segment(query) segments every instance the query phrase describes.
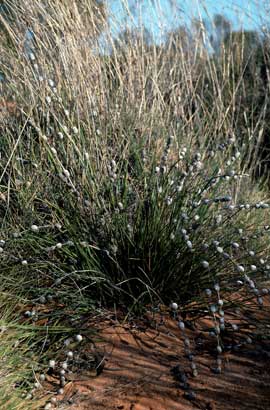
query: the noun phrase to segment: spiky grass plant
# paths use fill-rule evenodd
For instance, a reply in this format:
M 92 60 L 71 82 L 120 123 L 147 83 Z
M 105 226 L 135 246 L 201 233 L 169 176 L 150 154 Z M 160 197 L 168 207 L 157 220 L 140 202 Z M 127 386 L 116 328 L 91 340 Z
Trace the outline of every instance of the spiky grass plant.
M 114 147 L 113 156 L 109 152 L 95 161 L 78 155 L 82 141 L 85 147 L 87 143 L 82 129 L 80 133 L 68 135 L 72 144 L 69 151 L 71 157 L 70 166 L 66 168 L 64 153 L 59 150 L 57 156 L 53 155 L 48 141 L 37 142 L 28 140 L 33 153 L 36 146 L 42 150 L 42 159 L 36 156 L 34 161 L 40 164 L 39 169 L 32 168 L 17 161 L 13 169 L 22 172 L 26 170 L 33 179 L 36 173 L 47 178 L 38 187 L 33 183 L 22 186 L 19 193 L 11 182 L 15 207 L 12 215 L 22 224 L 13 233 L 8 225 L 9 234 L 2 249 L 3 272 L 28 272 L 28 280 L 24 286 L 35 291 L 45 286 L 52 286 L 54 290 L 58 285 L 77 286 L 76 294 L 102 298 L 103 302 L 121 298 L 141 299 L 145 301 L 158 298 L 167 302 L 172 299 L 183 302 L 191 301 L 200 294 L 201 290 L 224 280 L 227 288 L 235 289 L 236 281 L 251 271 L 250 264 L 258 267 L 252 274 L 266 280 L 269 268 L 267 240 L 262 237 L 268 235 L 269 227 L 264 226 L 265 215 L 269 215 L 269 204 L 265 200 L 246 202 L 242 187 L 249 179 L 249 175 L 242 173 L 240 165 L 240 151 L 231 137 L 225 143 L 209 146 L 200 144 L 197 152 L 192 148 L 181 147 L 181 133 L 168 137 L 163 149 L 151 138 L 136 140 L 136 134 L 123 139 L 121 147 Z M 25 209 L 24 203 L 26 196 L 33 198 L 32 207 Z M 18 149 L 23 149 L 25 141 L 18 144 Z M 253 258 L 248 254 L 253 250 Z M 264 265 L 259 262 L 263 257 Z M 91 145 L 87 152 L 91 152 Z
M 4 20 L 5 31 L 14 47 L 2 49 L 6 62 L 3 67 L 8 87 L 18 99 L 18 116 L 4 128 L 3 145 L 5 149 L 1 170 L 2 196 L 6 208 L 3 212 L 6 244 L 1 255 L 5 272 L 11 269 L 15 276 L 22 270 L 30 274 L 25 285 L 31 292 L 44 287 L 68 283 L 74 285 L 81 296 L 88 292 L 106 301 L 125 294 L 132 299 L 162 298 L 167 301 L 176 297 L 184 301 L 191 300 L 203 288 L 218 280 L 233 278 L 241 273 L 238 267 L 247 268 L 246 256 L 250 247 L 258 249 L 259 255 L 268 250 L 255 240 L 263 231 L 262 221 L 269 205 L 259 201 L 247 201 L 242 187 L 252 190 L 248 170 L 243 171 L 240 159 L 246 155 L 246 147 L 238 138 L 235 112 L 231 107 L 239 88 L 236 83 L 231 100 L 222 101 L 220 96 L 228 78 L 215 74 L 217 61 L 207 54 L 200 39 L 193 38 L 196 52 L 186 52 L 182 43 L 176 48 L 169 41 L 167 50 L 147 45 L 137 36 L 133 49 L 127 44 L 124 48 L 114 47 L 108 58 L 90 52 L 83 40 L 88 35 L 79 12 L 75 13 L 71 28 L 68 16 L 70 4 L 58 5 L 58 26 L 54 28 L 55 8 L 49 1 L 45 12 L 39 0 L 13 9 L 17 19 Z M 23 54 L 26 14 L 36 24 L 29 54 Z M 207 100 L 198 97 L 206 79 L 217 99 L 211 112 Z M 184 84 L 165 97 L 180 74 Z M 230 55 L 226 55 L 222 63 L 230 66 Z M 146 78 L 153 78 L 151 86 L 145 87 Z M 58 41 L 63 33 L 69 33 L 65 41 Z M 46 25 L 39 16 L 46 13 Z M 179 53 L 178 58 L 172 62 L 173 53 Z M 263 267 L 258 271 L 263 274 L 268 270 Z
M 48 0 L 46 10 L 39 0 L 23 1 L 12 9 L 17 19 L 3 21 L 11 47 L 0 45 L 3 62 L 1 69 L 5 75 L 5 95 L 16 98 L 17 109 L 1 123 L 0 208 L 2 223 L 0 250 L 0 267 L 3 290 L 15 295 L 18 289 L 13 283 L 20 284 L 20 293 L 31 302 L 31 308 L 26 307 L 24 316 L 31 325 L 39 321 L 52 325 L 68 318 L 68 326 L 81 326 L 82 317 L 92 307 L 117 304 L 132 307 L 140 305 L 177 302 L 182 310 L 189 310 L 196 317 L 210 313 L 220 353 L 222 343 L 218 333 L 226 321 L 225 310 L 248 306 L 260 309 L 268 293 L 269 273 L 269 191 L 258 191 L 250 176 L 252 172 L 245 158 L 257 149 L 257 142 L 265 127 L 265 104 L 260 114 L 254 117 L 240 105 L 246 89 L 241 87 L 246 63 L 240 64 L 237 80 L 231 78 L 230 68 L 234 58 L 229 49 L 217 59 L 211 57 L 199 38 L 193 38 L 193 47 L 187 48 L 180 41 L 175 49 L 173 38 L 164 46 L 148 45 L 139 38 L 122 48 L 111 39 L 111 54 L 106 56 L 91 51 L 85 39 L 91 37 L 91 45 L 97 45 L 79 12 L 74 13 L 72 2 L 57 2 L 57 25 L 54 5 Z M 24 54 L 24 39 L 28 21 L 33 22 L 34 34 L 31 52 Z M 243 117 L 247 125 L 243 129 Z

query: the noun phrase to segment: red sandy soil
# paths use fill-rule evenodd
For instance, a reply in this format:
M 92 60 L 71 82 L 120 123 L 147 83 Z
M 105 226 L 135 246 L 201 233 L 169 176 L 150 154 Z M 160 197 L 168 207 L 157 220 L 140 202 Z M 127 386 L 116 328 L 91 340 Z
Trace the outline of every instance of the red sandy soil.
M 136 320 L 123 324 L 112 314 L 101 321 L 98 326 L 102 340 L 95 345 L 94 349 L 98 368 L 102 372 L 98 375 L 85 372 L 70 375 L 71 379 L 65 387 L 63 396 L 59 398 L 57 409 L 65 410 L 177 410 L 201 409 L 208 410 L 270 410 L 270 345 L 264 342 L 243 345 L 238 351 L 230 350 L 223 354 L 222 374 L 214 374 L 211 368 L 215 367 L 215 338 L 209 337 L 207 332 L 203 332 L 198 328 L 187 331 L 191 344 L 191 349 L 194 354 L 199 374 L 196 378 L 192 377 L 190 369 L 190 364 L 184 353 L 183 336 L 176 323 L 167 313 L 162 316 L 156 315 L 156 324 L 148 319 Z M 179 387 L 180 383 L 172 376 L 171 369 L 176 365 L 180 365 L 181 369 L 185 371 L 192 390 L 196 395 L 195 400 L 190 401 L 185 396 L 186 392 Z M 207 323 L 201 321 L 202 326 Z

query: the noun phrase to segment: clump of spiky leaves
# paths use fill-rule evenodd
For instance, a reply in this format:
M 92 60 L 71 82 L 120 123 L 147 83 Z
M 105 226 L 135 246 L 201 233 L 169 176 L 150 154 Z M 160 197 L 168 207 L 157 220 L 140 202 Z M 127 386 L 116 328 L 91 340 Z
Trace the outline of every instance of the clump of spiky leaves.
M 4 126 L 3 159 L 1 166 L 3 232 L 5 243 L 2 248 L 2 273 L 12 272 L 12 278 L 28 273 L 23 289 L 35 299 L 52 293 L 57 297 L 77 300 L 127 301 L 178 300 L 185 303 L 197 298 L 202 289 L 218 281 L 234 292 L 236 280 L 249 273 L 251 264 L 257 265 L 252 275 L 263 281 L 268 273 L 267 249 L 261 236 L 268 233 L 262 224 L 269 211 L 267 203 L 251 199 L 251 184 L 249 176 L 243 173 L 241 166 L 242 141 L 237 141 L 238 132 L 233 111 L 216 101 L 214 114 L 198 97 L 198 87 L 205 79 L 220 91 L 226 79 L 213 76 L 215 61 L 207 53 L 198 39 L 198 53 L 186 52 L 182 43 L 175 49 L 168 48 L 159 53 L 154 45 L 149 47 L 138 37 L 132 50 L 127 46 L 122 49 L 112 47 L 112 54 L 106 57 L 91 53 L 84 42 L 86 34 L 80 13 L 76 13 L 70 27 L 68 2 L 58 10 L 58 27 L 52 30 L 55 12 L 49 2 L 45 12 L 40 1 L 17 8 L 17 20 L 4 23 L 14 48 L 2 50 L 7 62 L 4 68 L 8 90 L 13 90 L 18 102 L 18 116 Z M 25 13 L 29 14 L 36 27 L 27 54 L 20 53 L 24 47 Z M 196 84 L 188 80 L 177 90 L 171 89 L 180 72 L 183 79 L 191 72 L 196 79 L 203 66 L 211 67 Z M 179 52 L 178 64 L 172 62 L 172 52 Z M 65 42 L 59 41 L 62 33 L 70 33 Z M 153 77 L 153 84 L 145 88 L 145 80 Z M 249 250 L 253 251 L 256 262 L 250 259 Z M 46 13 L 46 25 L 39 14 Z M 258 267 L 257 258 L 266 260 Z M 91 36 L 92 46 L 96 37 Z
M 182 130 L 177 131 L 166 139 L 163 147 L 151 136 L 138 138 L 136 133 L 118 138 L 119 147 L 104 147 L 103 136 L 100 134 L 94 150 L 83 129 L 79 131 L 72 126 L 64 138 L 70 142 L 68 168 L 62 140 L 53 147 L 47 139 L 35 141 L 31 134 L 18 144 L 18 149 L 24 155 L 26 143 L 35 154 L 32 158 L 38 167 L 13 159 L 14 181 L 11 181 L 11 193 L 10 215 L 13 219 L 13 227 L 20 224 L 16 230 L 7 224 L 8 235 L 2 249 L 3 272 L 12 271 L 14 277 L 24 270 L 29 276 L 24 286 L 37 298 L 51 292 L 68 297 L 97 299 L 107 303 L 115 300 L 148 302 L 154 300 L 190 302 L 198 297 L 202 290 L 219 282 L 231 293 L 237 288 L 237 281 L 250 274 L 260 282 L 267 280 L 269 272 L 268 246 L 264 236 L 269 236 L 269 227 L 264 226 L 265 217 L 269 214 L 269 204 L 263 200 L 246 201 L 247 190 L 243 191 L 242 186 L 248 187 L 249 176 L 241 171 L 240 162 L 241 154 L 234 139 L 229 137 L 222 145 L 213 141 L 207 145 L 199 141 L 197 150 L 194 146 L 185 147 L 181 146 Z M 22 182 L 19 193 L 16 187 L 16 173 L 27 173 L 28 183 Z M 31 198 L 30 207 L 25 208 L 26 198 Z M 38 187 L 34 182 L 37 177 L 39 181 Z M 70 295 L 70 288 L 76 289 Z

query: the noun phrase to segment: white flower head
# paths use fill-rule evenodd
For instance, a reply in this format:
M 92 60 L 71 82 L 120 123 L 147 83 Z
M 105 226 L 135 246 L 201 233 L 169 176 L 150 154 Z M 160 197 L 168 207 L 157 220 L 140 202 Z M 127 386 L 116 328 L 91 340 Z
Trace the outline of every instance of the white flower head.
M 64 176 L 68 178 L 70 177 L 70 172 L 66 169 L 64 169 L 63 172 Z
M 210 268 L 209 267 L 209 263 L 208 262 L 204 260 L 203 262 L 202 260 L 202 266 L 206 269 Z
M 56 364 L 55 360 L 50 360 L 49 362 L 49 366 L 50 368 L 54 368 L 56 365 Z
M 177 310 L 178 308 L 178 304 L 174 302 L 172 302 L 170 306 L 172 310 Z
M 82 335 L 79 334 L 75 336 L 75 339 L 79 344 L 83 339 Z

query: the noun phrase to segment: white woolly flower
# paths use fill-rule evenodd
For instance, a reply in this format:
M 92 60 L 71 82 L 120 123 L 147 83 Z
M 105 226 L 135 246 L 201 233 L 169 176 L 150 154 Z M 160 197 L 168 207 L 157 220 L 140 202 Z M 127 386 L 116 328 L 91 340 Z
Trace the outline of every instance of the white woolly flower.
M 217 351 L 220 355 L 222 353 L 222 349 L 221 346 L 217 346 Z
M 44 134 L 43 135 L 42 133 L 41 138 L 44 142 L 47 142 L 48 140 L 47 136 Z
M 68 368 L 68 363 L 67 362 L 63 362 L 61 366 L 64 370 L 67 370 Z
M 166 203 L 169 207 L 171 205 L 173 201 L 171 197 L 167 197 L 166 199 Z
M 79 343 L 81 342 L 83 338 L 82 335 L 79 334 L 75 336 L 75 340 Z
M 71 359 L 73 358 L 73 352 L 72 351 L 68 351 L 67 356 L 70 360 Z
M 36 58 L 33 52 L 30 52 L 29 55 L 30 60 L 33 61 L 36 59 Z
M 170 309 L 177 310 L 178 308 L 178 304 L 174 302 L 172 303 L 171 303 L 170 307 L 172 308 Z
M 56 364 L 55 360 L 50 360 L 49 362 L 49 366 L 50 368 L 54 368 Z
M 188 240 L 186 243 L 187 247 L 190 249 L 192 249 L 193 246 L 191 241 Z
M 202 266 L 206 269 L 210 268 L 209 267 L 209 263 L 208 262 L 204 260 L 203 262 L 202 260 Z
M 212 305 L 211 304 L 210 309 L 212 313 L 216 313 L 217 312 L 217 308 L 216 305 Z
M 65 175 L 68 179 L 70 176 L 70 172 L 66 169 L 64 169 L 63 171 L 64 177 Z
M 179 321 L 178 323 L 178 327 L 182 330 L 186 329 L 185 328 L 185 325 L 183 321 Z

